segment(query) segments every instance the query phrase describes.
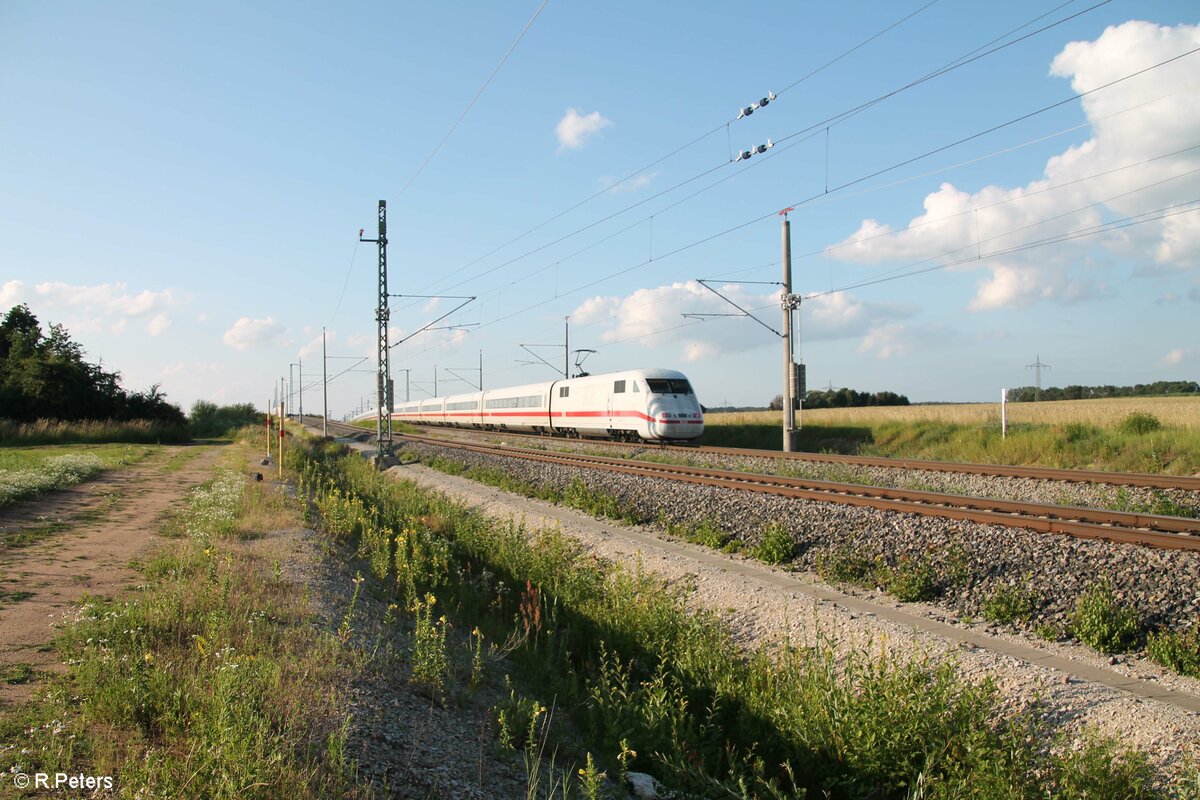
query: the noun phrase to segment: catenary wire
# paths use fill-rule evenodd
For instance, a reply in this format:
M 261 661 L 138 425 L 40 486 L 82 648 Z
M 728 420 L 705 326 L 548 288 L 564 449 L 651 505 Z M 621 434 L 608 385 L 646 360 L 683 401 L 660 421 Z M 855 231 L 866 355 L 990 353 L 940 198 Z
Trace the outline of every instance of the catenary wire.
M 467 105 L 457 118 L 443 137 L 399 191 L 398 196 L 403 194 L 422 172 L 445 144 L 465 117 L 481 97 L 490 84 L 547 5 L 550 0 L 543 1 L 504 55 Z
M 609 192 L 613 189 L 708 138 L 724 129 L 735 120 L 728 120 L 715 127 L 707 132 L 676 148 L 668 153 L 633 171 L 614 183 L 588 196 L 582 200 L 496 247 L 484 254 L 447 274 L 437 281 L 428 284 L 419 291 L 424 292 L 439 284 L 444 280 L 449 279 L 531 234 L 597 198 Z M 817 74 L 830 65 L 838 61 L 895 28 L 930 7 L 935 3 L 931 2 L 888 26 L 862 42 L 847 50 L 831 61 L 804 76 L 786 87 L 783 91 L 793 88 L 813 76 Z M 887 96 L 893 95 L 934 77 L 932 73 L 914 82 L 910 86 L 896 90 Z M 938 75 L 950 70 L 948 64 Z M 1028 22 L 1014 30 L 1025 27 L 1032 22 Z M 726 163 L 733 163 L 732 155 Z M 878 102 L 885 98 L 877 98 L 874 102 Z M 1045 14 L 1034 19 L 1041 19 Z M 1052 25 L 1041 30 L 1047 30 Z M 1067 20 L 1061 20 L 1058 24 Z M 1105 0 L 1106 3 L 1112 0 Z
M 1108 4 L 1111 0 L 1104 1 L 1038 29 L 1005 44 L 980 52 L 984 45 L 905 85 L 852 108 L 783 137 L 776 143 L 826 129 L 900 93 L 1025 40 Z M 443 280 L 450 278 L 507 246 L 591 200 L 609 191 L 616 186 L 717 132 L 728 123 L 724 123 L 718 127 L 658 160 L 632 173 L 616 183 L 594 194 L 572 207 L 510 241 L 426 286 L 422 291 L 439 284 Z M 461 281 L 446 289 L 448 291 L 513 263 L 613 218 L 654 198 L 648 198 L 609 215 L 597 222 L 584 226 L 549 243 L 528 251 L 505 262 Z M 659 193 L 657 197 L 734 162 L 730 161 L 722 163 Z M 1038 20 L 1070 3 L 1066 3 L 1033 19 Z M 1017 27 L 1014 31 L 1028 26 L 1031 21 Z M 1006 34 L 991 42 L 998 41 L 1010 34 Z

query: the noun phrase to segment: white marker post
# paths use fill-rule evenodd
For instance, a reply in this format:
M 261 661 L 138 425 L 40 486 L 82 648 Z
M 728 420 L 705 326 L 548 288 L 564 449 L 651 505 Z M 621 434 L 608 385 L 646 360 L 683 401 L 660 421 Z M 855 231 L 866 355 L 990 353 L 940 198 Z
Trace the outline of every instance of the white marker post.
M 1006 439 L 1006 403 L 1007 389 L 1002 387 L 1001 398 L 1001 404 L 1000 402 L 1001 410 L 1002 434 L 1002 439 Z

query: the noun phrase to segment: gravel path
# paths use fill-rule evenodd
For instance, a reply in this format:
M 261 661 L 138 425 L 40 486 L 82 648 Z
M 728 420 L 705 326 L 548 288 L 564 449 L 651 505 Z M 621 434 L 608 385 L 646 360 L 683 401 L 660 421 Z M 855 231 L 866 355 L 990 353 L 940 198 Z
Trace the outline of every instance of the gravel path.
M 782 522 L 799 544 L 795 574 L 680 542 L 663 543 L 662 530 L 597 521 L 574 511 L 523 498 L 414 465 L 396 468 L 393 472 L 453 494 L 491 514 L 525 516 L 531 524 L 556 524 L 608 559 L 638 559 L 671 581 L 693 576 L 697 583 L 694 601 L 725 613 L 747 643 L 768 643 L 789 636 L 793 642 L 828 634 L 843 647 L 886 647 L 901 654 L 956 659 L 963 674 L 972 679 L 992 676 L 1013 708 L 1044 701 L 1051 719 L 1069 731 L 1092 727 L 1147 752 L 1159 764 L 1169 768 L 1200 743 L 1200 714 L 1166 701 L 1137 696 L 1081 677 L 1100 671 L 1116 683 L 1137 681 L 1186 695 L 1188 704 L 1200 703 L 1200 681 L 1174 675 L 1142 658 L 1127 655 L 1112 660 L 1067 642 L 1052 643 L 993 626 L 962 623 L 963 614 L 977 616 L 980 600 L 998 585 L 1027 585 L 1044 601 L 1031 624 L 1062 624 L 1082 589 L 1104 574 L 1124 600 L 1136 604 L 1149 622 L 1187 623 L 1200 614 L 1200 554 L 1160 551 L 989 526 L 793 500 L 562 467 L 418 445 L 404 445 L 425 457 L 437 452 L 463 462 L 498 467 L 531 483 L 564 485 L 578 475 L 594 489 L 621 497 L 622 505 L 647 519 L 716 520 L 723 529 L 753 543 L 769 522 Z M 946 564 L 950 554 L 968 578 L 939 597 L 939 605 L 899 604 L 876 591 L 834 590 L 807 573 L 819 551 L 845 545 L 860 554 L 895 562 L 901 555 Z

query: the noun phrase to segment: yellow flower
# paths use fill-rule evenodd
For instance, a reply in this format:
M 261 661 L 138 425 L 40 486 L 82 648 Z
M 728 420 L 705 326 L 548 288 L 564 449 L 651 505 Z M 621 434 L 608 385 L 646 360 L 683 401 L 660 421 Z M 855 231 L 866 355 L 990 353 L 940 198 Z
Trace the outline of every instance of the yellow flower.
M 146 652 L 143 657 L 143 660 L 148 664 L 153 663 L 154 659 L 153 653 L 149 652 Z

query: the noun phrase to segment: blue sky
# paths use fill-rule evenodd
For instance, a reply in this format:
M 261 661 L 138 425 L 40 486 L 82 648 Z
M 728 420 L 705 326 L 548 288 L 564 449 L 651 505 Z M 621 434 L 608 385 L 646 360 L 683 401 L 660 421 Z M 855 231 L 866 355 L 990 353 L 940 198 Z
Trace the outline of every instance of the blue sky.
M 542 3 L 45 3 L 0 3 L 0 306 L 26 301 L 43 322 L 65 322 L 92 358 L 121 371 L 132 390 L 156 383 L 185 408 L 199 398 L 263 405 L 290 363 L 303 358 L 307 386 L 320 369 L 320 330 L 328 328 L 331 373 L 374 353 L 375 251 L 356 242 L 360 227 L 373 236 L 377 200 L 388 201 L 390 289 L 397 294 L 477 295 L 478 299 L 445 321 L 471 327 L 422 333 L 392 351 L 397 384 L 422 397 L 438 369 L 441 393 L 468 389 L 444 370 L 474 379 L 481 349 L 487 388 L 550 379 L 550 368 L 526 365 L 521 344 L 560 344 L 565 316 L 572 316 L 571 347 L 594 349 L 584 368 L 596 372 L 657 365 L 687 372 L 705 403 L 764 404 L 779 391 L 780 340 L 750 319 L 681 316 L 734 311 L 693 280 L 701 277 L 778 329 L 777 285 L 780 271 L 780 209 L 791 206 L 794 291 L 801 293 L 801 350 L 811 385 L 901 391 L 914 400 L 992 400 L 1002 387 L 1031 383 L 1035 357 L 1053 366 L 1046 383 L 1118 384 L 1198 377 L 1200 356 L 1200 52 L 1132 77 L 1128 76 L 1200 47 L 1200 16 L 1189 2 L 840 3 L 548 3 L 445 145 L 418 171 Z M 392 298 L 394 342 L 451 308 L 452 302 Z M 372 372 L 349 372 L 330 384 L 331 413 L 343 415 L 374 391 Z M 1076 14 L 1063 23 L 884 99 L 851 117 L 827 122 L 977 51 L 995 47 Z M 902 166 L 896 165 L 1108 83 L 1108 87 Z M 770 91 L 779 98 L 740 121 L 736 112 Z M 732 155 L 770 139 L 777 146 L 742 163 Z M 305 409 L 319 409 L 318 387 L 309 387 Z M 538 351 L 558 365 L 562 348 Z

